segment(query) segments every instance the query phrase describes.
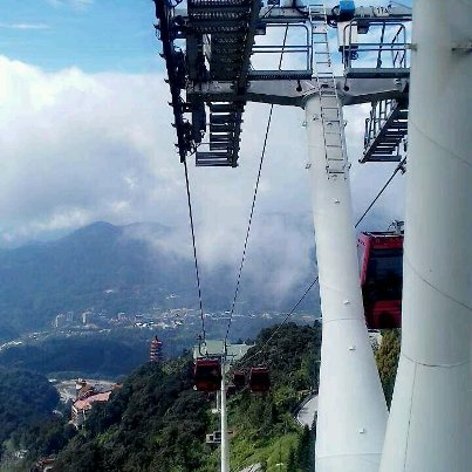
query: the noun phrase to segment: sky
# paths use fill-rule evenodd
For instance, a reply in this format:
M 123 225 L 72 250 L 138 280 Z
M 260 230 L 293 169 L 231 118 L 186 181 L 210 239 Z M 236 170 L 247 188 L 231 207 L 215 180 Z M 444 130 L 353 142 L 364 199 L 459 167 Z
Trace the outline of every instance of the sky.
M 26 63 L 36 65 L 48 71 L 54 71 L 74 65 L 90 73 L 109 71 L 128 73 L 147 73 L 163 70 L 153 54 L 157 48 L 154 32 L 154 9 L 152 0 L 1 0 L 0 5 L 0 49 L 1 53 Z
M 170 96 L 153 26 L 155 21 L 153 1 L 147 0 L 0 0 L 0 245 L 14 246 L 32 239 L 44 239 L 99 220 L 121 225 L 141 221 L 156 221 L 173 229 L 171 240 L 158 241 L 160 247 L 191 258 L 183 172 L 174 147 L 175 131 L 171 126 Z M 307 157 L 303 112 L 298 109 L 275 107 L 248 253 L 247 269 L 253 280 L 260 280 L 266 258 L 277 261 L 281 270 L 271 275 L 274 294 L 289 290 L 314 269 L 309 256 L 313 248 L 313 231 L 311 225 L 310 183 L 305 168 Z M 222 169 L 190 168 L 198 247 L 204 271 L 223 265 L 234 272 L 241 253 L 268 113 L 268 105 L 248 104 L 244 118 L 239 167 Z M 350 156 L 354 213 L 359 216 L 394 169 L 391 165 L 359 165 L 357 161 L 361 154 L 364 124 L 369 106 L 357 106 L 345 110 L 346 132 Z M 403 177 L 398 178 L 365 221 L 370 230 L 385 230 L 390 221 L 403 216 Z

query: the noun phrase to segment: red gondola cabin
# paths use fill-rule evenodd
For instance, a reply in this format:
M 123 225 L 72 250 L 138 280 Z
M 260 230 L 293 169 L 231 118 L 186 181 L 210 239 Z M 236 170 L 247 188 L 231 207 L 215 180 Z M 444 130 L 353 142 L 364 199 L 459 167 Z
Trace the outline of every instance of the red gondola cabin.
M 200 358 L 195 361 L 194 368 L 194 383 L 198 391 L 214 392 L 220 389 L 221 385 L 221 367 L 219 359 L 212 359 Z
M 270 388 L 270 381 L 269 372 L 267 368 L 263 367 L 254 367 L 250 369 L 249 378 L 249 387 L 252 392 L 267 392 Z
M 366 322 L 369 329 L 380 329 L 401 328 L 402 274 L 403 252 L 403 235 L 397 232 L 367 232 L 360 234 L 358 244 L 361 251 L 360 265 L 361 269 L 361 283 Z
M 246 376 L 244 372 L 236 370 L 233 374 L 233 383 L 236 389 L 239 390 L 241 389 L 245 386 L 246 382 Z

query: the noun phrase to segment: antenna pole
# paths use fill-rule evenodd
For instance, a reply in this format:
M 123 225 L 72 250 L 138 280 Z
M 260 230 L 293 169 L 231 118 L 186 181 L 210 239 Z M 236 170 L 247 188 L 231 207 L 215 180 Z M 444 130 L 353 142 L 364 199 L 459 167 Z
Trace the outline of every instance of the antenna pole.
M 227 427 L 227 414 L 226 397 L 225 368 L 226 361 L 225 357 L 221 357 L 221 378 L 220 401 L 220 414 L 221 446 L 221 472 L 229 472 L 229 445 Z
M 471 357 L 472 315 L 472 254 L 471 245 L 472 223 L 472 135 L 470 125 L 472 58 L 472 0 L 453 0 L 447 1 L 414 0 L 413 41 L 410 98 L 409 141 L 406 201 L 402 338 L 401 354 L 380 472 L 447 471 L 467 472 L 472 469 L 472 380 Z
M 337 97 L 329 95 L 328 105 L 323 111 L 323 98 L 317 93 L 308 98 L 305 105 L 309 152 L 311 163 L 310 170 L 312 181 L 316 252 L 319 273 L 321 304 L 323 319 L 316 449 L 315 458 L 317 472 L 378 472 L 387 419 L 387 409 L 365 323 L 356 251 L 351 200 L 349 174 L 345 146 L 341 142 L 344 138 L 341 106 L 335 114 Z M 325 147 L 325 139 L 329 138 L 331 143 L 338 142 L 330 147 Z M 337 152 L 337 156 L 327 154 L 326 148 Z M 345 162 L 344 167 L 339 161 L 342 156 Z

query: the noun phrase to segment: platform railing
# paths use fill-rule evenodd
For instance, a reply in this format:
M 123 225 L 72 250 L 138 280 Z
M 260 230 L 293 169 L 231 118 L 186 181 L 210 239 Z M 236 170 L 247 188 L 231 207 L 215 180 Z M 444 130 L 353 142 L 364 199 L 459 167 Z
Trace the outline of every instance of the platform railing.
M 346 75 L 368 77 L 370 72 L 374 78 L 380 74 L 387 76 L 407 76 L 409 72 L 409 51 L 411 47 L 405 25 L 399 21 L 383 20 L 369 21 L 368 31 L 362 20 L 355 19 L 343 26 L 340 50 Z

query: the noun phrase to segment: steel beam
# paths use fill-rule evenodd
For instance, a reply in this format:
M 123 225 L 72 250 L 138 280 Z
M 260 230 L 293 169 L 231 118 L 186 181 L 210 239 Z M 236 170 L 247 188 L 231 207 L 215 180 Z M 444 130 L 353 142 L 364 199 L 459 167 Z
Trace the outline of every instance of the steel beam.
M 247 101 L 272 104 L 302 107 L 306 96 L 317 91 L 316 80 L 287 80 L 283 81 L 275 80 L 268 80 L 261 82 L 250 82 L 243 96 L 236 96 L 232 82 L 221 82 L 215 81 L 190 84 L 187 88 L 187 96 L 197 96 L 206 101 L 213 102 L 239 100 L 243 103 Z M 343 76 L 336 79 L 339 99 L 343 105 L 352 105 L 372 102 L 373 100 L 400 99 L 407 97 L 407 81 L 398 81 L 390 79 L 352 79 L 347 81 Z

